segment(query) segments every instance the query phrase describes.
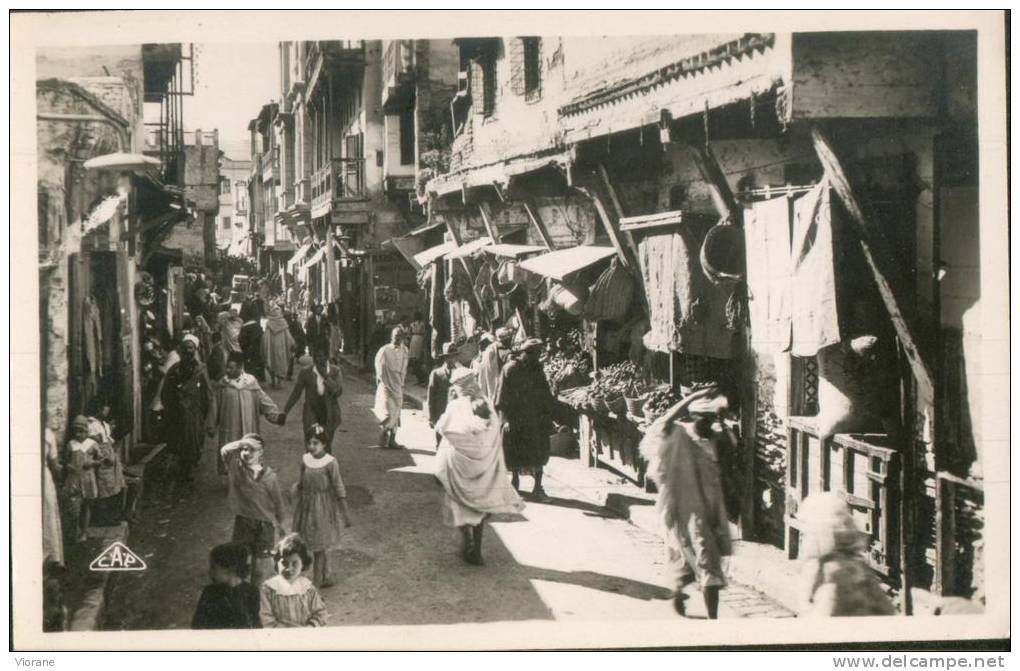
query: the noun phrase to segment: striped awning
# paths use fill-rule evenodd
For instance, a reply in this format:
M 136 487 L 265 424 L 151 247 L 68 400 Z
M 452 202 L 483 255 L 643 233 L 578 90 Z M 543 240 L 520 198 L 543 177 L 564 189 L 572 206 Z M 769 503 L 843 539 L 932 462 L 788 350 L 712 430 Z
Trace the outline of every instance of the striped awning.
M 293 269 L 300 264 L 305 259 L 312 249 L 312 243 L 309 241 L 301 246 L 287 262 L 287 267 L 288 271 L 293 272 Z
M 568 276 L 615 255 L 616 251 L 613 247 L 595 246 L 577 246 L 570 248 L 558 250 L 522 261 L 518 267 L 527 271 L 560 281 Z

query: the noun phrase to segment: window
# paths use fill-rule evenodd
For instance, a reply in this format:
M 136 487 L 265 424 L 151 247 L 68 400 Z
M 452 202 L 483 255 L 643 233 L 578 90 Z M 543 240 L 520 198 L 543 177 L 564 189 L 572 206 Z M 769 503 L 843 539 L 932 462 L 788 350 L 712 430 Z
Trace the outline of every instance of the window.
M 521 37 L 510 40 L 508 48 L 508 59 L 510 66 L 510 79 L 511 89 L 514 94 L 524 96 L 527 101 L 534 101 L 539 99 L 541 95 L 541 39 L 537 37 Z
M 496 106 L 496 92 L 497 88 L 496 75 L 496 59 L 494 53 L 487 53 L 479 56 L 473 69 L 472 96 L 476 111 L 486 117 L 490 117 L 494 114 Z
M 541 40 L 537 37 L 526 37 L 521 39 L 523 46 L 523 61 L 524 91 L 526 99 L 531 100 L 535 99 L 540 95 L 541 87 Z
M 415 164 L 415 111 L 414 100 L 412 96 L 411 104 L 406 107 L 400 114 L 399 128 L 400 138 L 400 165 L 406 165 Z
M 221 227 L 226 230 L 230 229 L 230 224 L 231 226 L 230 220 L 231 222 L 230 217 L 221 217 Z
M 220 194 L 225 195 L 230 195 L 230 187 L 229 180 L 224 178 L 220 180 Z

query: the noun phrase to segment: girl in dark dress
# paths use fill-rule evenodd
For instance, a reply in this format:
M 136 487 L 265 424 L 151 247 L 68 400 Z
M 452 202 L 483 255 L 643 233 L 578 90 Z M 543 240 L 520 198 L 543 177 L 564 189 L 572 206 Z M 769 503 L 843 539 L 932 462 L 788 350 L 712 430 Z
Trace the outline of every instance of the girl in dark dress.
M 204 588 L 193 616 L 192 629 L 232 629 L 261 628 L 259 612 L 260 598 L 258 590 L 247 580 L 251 572 L 251 556 L 248 548 L 244 543 L 232 542 L 215 546 L 210 553 L 210 578 L 212 582 Z

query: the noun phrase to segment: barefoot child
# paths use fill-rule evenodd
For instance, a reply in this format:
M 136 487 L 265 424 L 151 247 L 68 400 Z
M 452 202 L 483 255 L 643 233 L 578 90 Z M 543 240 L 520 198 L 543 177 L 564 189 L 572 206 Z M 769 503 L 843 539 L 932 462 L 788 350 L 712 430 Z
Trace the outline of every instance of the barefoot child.
M 864 559 L 865 537 L 857 528 L 846 504 L 838 495 L 830 492 L 812 494 L 803 501 L 796 515 L 803 525 L 802 554 L 806 559 L 803 569 L 803 592 L 804 608 L 801 616 L 820 617 L 894 615 L 896 610 L 882 589 L 876 576 Z
M 87 540 L 87 531 L 90 524 L 92 503 L 98 498 L 98 489 L 95 471 L 100 462 L 97 458 L 97 444 L 89 436 L 89 420 L 83 416 L 77 416 L 72 423 L 72 438 L 68 443 L 66 458 L 65 480 L 63 484 L 63 492 L 66 499 L 70 518 L 75 526 L 75 537 L 78 542 Z
M 252 584 L 258 585 L 264 575 L 268 573 L 269 556 L 273 548 L 277 533 L 281 536 L 285 533 L 284 522 L 284 505 L 276 474 L 272 469 L 264 464 L 264 440 L 257 434 L 248 434 L 239 440 L 222 446 L 220 453 L 227 471 L 230 505 L 235 517 L 232 540 L 246 544 L 250 549 L 253 560 Z
M 314 554 L 313 583 L 320 587 L 331 587 L 334 583 L 329 564 L 329 551 L 339 547 L 342 526 L 349 527 L 351 523 L 346 502 L 346 495 L 337 460 L 326 452 L 327 431 L 320 424 L 313 424 L 306 434 L 306 452 L 302 459 L 300 479 L 297 485 L 297 499 L 294 516 L 293 527 Z
M 251 575 L 252 563 L 249 547 L 242 543 L 231 542 L 215 546 L 210 553 L 210 565 L 209 574 L 211 583 L 204 588 L 193 616 L 192 629 L 233 629 L 260 628 L 260 595 L 258 590 L 245 580 Z
M 284 537 L 273 552 L 277 574 L 263 583 L 260 590 L 261 600 L 260 616 L 263 627 L 269 628 L 284 627 L 325 626 L 328 613 L 323 600 L 313 583 L 301 573 L 311 562 L 309 551 L 298 534 L 293 533 Z

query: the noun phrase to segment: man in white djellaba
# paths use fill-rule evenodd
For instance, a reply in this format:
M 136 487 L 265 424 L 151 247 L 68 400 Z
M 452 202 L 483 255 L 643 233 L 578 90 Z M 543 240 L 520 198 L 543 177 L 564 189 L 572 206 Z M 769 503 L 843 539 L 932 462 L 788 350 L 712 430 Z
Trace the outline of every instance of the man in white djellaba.
M 405 342 L 406 336 L 403 328 L 397 327 L 392 331 L 390 343 L 380 348 L 375 359 L 376 392 L 373 412 L 380 425 L 381 431 L 378 444 L 380 448 L 398 449 L 400 447 L 396 442 L 396 431 L 400 423 L 400 414 L 403 402 L 404 386 L 408 367 L 409 355 Z

